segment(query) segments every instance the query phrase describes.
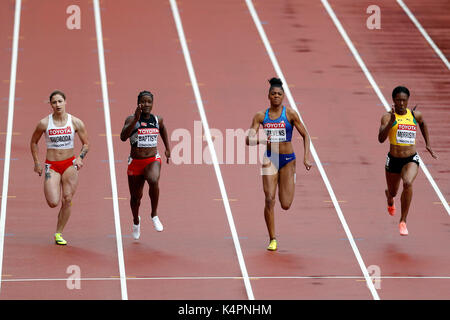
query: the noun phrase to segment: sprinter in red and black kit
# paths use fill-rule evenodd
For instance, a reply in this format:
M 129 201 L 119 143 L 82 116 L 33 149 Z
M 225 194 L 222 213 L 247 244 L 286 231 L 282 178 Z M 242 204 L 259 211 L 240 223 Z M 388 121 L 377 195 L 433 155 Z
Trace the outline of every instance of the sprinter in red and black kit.
M 163 226 L 158 216 L 157 211 L 159 196 L 159 181 L 161 166 L 161 158 L 157 149 L 158 135 L 160 135 L 165 146 L 165 155 L 169 164 L 170 156 L 170 148 L 168 140 L 168 135 L 162 118 L 151 113 L 153 106 L 153 94 L 148 91 L 141 91 L 138 96 L 138 105 L 135 111 L 134 115 L 128 116 L 126 120 L 120 136 L 122 141 L 130 140 L 131 148 L 127 170 L 130 193 L 130 202 L 133 218 L 133 229 L 132 233 L 135 240 L 138 240 L 140 236 L 140 224 L 139 209 L 143 193 L 143 188 L 146 181 L 149 185 L 149 194 L 152 209 L 151 218 L 154 226 L 157 231 L 163 231 Z

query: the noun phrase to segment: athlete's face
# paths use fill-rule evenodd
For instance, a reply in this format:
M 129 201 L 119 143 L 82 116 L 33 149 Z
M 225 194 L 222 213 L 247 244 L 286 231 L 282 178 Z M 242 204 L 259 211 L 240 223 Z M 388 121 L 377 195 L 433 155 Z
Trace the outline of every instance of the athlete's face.
M 52 108 L 55 113 L 64 113 L 65 111 L 66 102 L 64 98 L 64 97 L 59 94 L 55 94 L 51 99 L 50 103 L 51 103 Z
M 277 106 L 281 105 L 282 102 L 284 97 L 284 91 L 279 87 L 273 87 L 269 92 L 269 93 L 268 97 L 272 106 Z
M 393 100 L 394 101 L 395 111 L 396 113 L 400 114 L 404 114 L 406 111 L 407 106 L 409 97 L 408 96 L 406 93 L 402 92 L 398 93 L 397 93 Z
M 139 101 L 139 105 L 141 106 L 142 113 L 149 114 L 151 113 L 153 106 L 153 101 L 152 97 L 148 95 L 145 95 L 141 97 Z

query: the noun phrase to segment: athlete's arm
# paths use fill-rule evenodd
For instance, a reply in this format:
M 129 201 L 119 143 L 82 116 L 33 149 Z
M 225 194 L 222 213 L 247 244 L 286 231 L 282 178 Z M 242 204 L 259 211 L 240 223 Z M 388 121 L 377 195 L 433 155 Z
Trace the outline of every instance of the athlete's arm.
M 75 118 L 77 117 L 72 117 L 74 126 L 77 133 L 82 143 L 82 148 L 79 155 L 76 159 L 75 161 L 75 165 L 79 171 L 82 168 L 83 164 L 83 160 L 88 152 L 89 150 L 89 140 L 87 131 L 85 126 L 81 119 Z
M 40 177 L 42 175 L 43 169 L 39 161 L 39 154 L 38 143 L 42 135 L 45 131 L 47 127 L 47 124 L 44 118 L 38 124 L 33 133 L 31 138 L 30 145 L 31 152 L 34 163 L 34 172 L 38 173 Z
M 260 126 L 264 119 L 264 113 L 262 112 L 258 112 L 253 118 L 252 123 L 246 138 L 246 145 L 252 146 L 256 145 L 260 143 L 266 143 L 266 141 L 260 141 L 257 136 L 258 131 Z
M 293 120 L 293 123 L 295 127 L 301 136 L 302 136 L 304 144 L 304 164 L 307 170 L 310 170 L 311 166 L 312 166 L 310 160 L 310 138 L 309 134 L 300 119 L 299 115 L 293 109 L 287 108 L 286 109 L 288 112 L 289 118 Z
M 378 139 L 379 142 L 382 143 L 387 139 L 389 132 L 390 128 L 391 128 L 395 121 L 395 112 L 393 107 L 390 112 L 384 114 L 381 119 L 381 122 L 379 130 Z
M 136 109 L 134 115 L 126 118 L 122 131 L 121 130 L 120 138 L 122 141 L 126 141 L 130 136 L 130 135 L 139 119 L 142 112 L 141 104 L 139 104 Z
M 170 155 L 171 157 L 171 152 L 169 143 L 167 130 L 164 124 L 163 119 L 163 118 L 158 116 L 158 120 L 160 132 L 160 135 L 162 139 L 165 146 L 165 155 L 167 159 L 167 163 L 169 163 Z
M 437 155 L 435 154 L 431 148 L 429 136 L 428 129 L 427 125 L 423 118 L 423 116 L 420 111 L 415 111 L 414 114 L 415 117 L 417 122 L 418 122 L 422 135 L 424 138 L 426 145 L 426 149 L 431 155 L 434 159 L 437 159 Z

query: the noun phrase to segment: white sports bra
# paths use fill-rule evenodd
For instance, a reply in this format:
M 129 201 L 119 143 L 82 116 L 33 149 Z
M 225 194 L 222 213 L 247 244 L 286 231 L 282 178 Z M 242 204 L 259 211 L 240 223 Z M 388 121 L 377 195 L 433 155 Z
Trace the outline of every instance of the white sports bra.
M 62 127 L 56 127 L 53 121 L 53 115 L 50 113 L 48 125 L 45 133 L 46 139 L 47 149 L 74 149 L 74 142 L 75 130 L 73 126 L 72 120 L 72 116 L 68 113 L 68 118 L 66 124 Z

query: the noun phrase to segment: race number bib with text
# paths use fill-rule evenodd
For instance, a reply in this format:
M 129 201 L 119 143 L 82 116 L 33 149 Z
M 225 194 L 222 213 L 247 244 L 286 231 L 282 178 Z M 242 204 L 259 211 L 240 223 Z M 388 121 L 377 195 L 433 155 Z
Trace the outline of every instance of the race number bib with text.
M 286 141 L 286 126 L 284 122 L 280 123 L 268 123 L 264 124 L 264 130 L 267 136 L 270 137 L 270 142 L 282 142 Z
M 399 124 L 398 126 L 396 138 L 398 144 L 406 144 L 413 145 L 415 144 L 416 132 L 416 126 L 414 125 Z

